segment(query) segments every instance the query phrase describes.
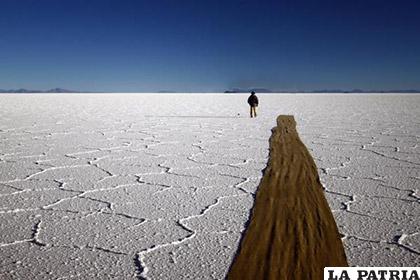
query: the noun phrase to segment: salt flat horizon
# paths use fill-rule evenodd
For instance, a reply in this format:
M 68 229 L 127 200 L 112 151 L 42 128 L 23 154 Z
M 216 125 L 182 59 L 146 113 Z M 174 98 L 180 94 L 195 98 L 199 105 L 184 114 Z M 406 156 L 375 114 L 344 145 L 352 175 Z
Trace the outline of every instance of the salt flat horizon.
M 87 92 L 34 92 L 16 93 L 0 92 L 0 95 L 77 95 L 81 94 L 86 95 L 105 95 L 114 94 L 129 95 L 133 94 L 160 95 L 187 95 L 194 94 L 205 95 L 209 94 L 224 95 L 246 95 L 251 93 L 249 92 L 226 93 L 222 92 L 122 92 L 104 92 L 106 91 L 91 92 L 85 91 Z M 420 92 L 379 92 L 381 91 L 375 92 L 307 92 L 301 91 L 303 92 L 255 92 L 259 95 L 363 95 L 382 95 L 386 96 L 391 95 L 398 95 L 405 96 L 420 95 Z
M 223 279 L 235 253 L 254 200 L 254 195 L 267 162 L 269 138 L 278 115 L 294 115 L 299 135 L 316 162 L 325 194 L 342 237 L 349 264 L 353 266 L 420 266 L 420 242 L 420 146 L 420 94 L 257 94 L 260 98 L 257 119 L 248 118 L 247 94 L 141 93 L 109 93 L 43 94 L 0 94 L 0 276 L 12 279 L 78 278 L 83 279 L 114 277 L 128 279 Z

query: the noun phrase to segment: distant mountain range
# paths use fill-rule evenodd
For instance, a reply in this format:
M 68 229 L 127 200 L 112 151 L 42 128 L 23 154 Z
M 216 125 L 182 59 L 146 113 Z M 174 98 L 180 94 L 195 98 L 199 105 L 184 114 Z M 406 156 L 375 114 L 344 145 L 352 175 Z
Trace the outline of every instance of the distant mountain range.
M 8 90 L 0 89 L 0 93 L 79 93 L 79 91 L 70 90 L 61 88 L 55 88 L 47 90 L 36 90 L 26 89 L 20 88 L 22 89 L 10 89 Z
M 384 90 L 371 90 L 355 89 L 351 90 L 333 89 L 309 90 L 311 91 L 291 90 L 274 90 L 263 88 L 252 88 L 246 89 L 236 88 L 232 88 L 234 89 L 224 91 L 224 93 L 248 93 L 254 91 L 257 93 L 420 93 L 420 90 L 412 89 L 406 89 Z
M 406 89 L 384 90 L 371 90 L 355 89 L 351 90 L 333 89 L 326 89 L 305 91 L 295 90 L 273 90 L 265 88 L 234 88 L 224 91 L 224 93 L 249 93 L 254 90 L 257 93 L 420 93 L 420 90 L 414 89 Z M 47 90 L 36 90 L 20 88 L 21 89 L 10 89 L 6 90 L 4 89 L 0 89 L 0 93 L 12 93 L 21 94 L 30 93 L 112 93 L 104 91 L 98 92 L 78 91 L 61 88 L 55 88 Z M 156 93 L 176 93 L 180 91 L 165 90 L 161 90 Z
M 161 90 L 156 93 L 178 93 L 176 91 L 170 90 Z
M 355 89 L 351 90 L 331 89 L 333 90 L 324 89 L 324 90 L 304 91 L 302 92 L 307 93 L 420 93 L 420 90 L 412 89 L 404 89 L 384 90 L 371 90 Z
M 260 93 L 271 93 L 276 92 L 269 89 L 263 88 L 251 88 L 247 89 L 239 88 L 232 88 L 234 89 L 224 91 L 224 93 L 248 93 L 252 91 L 254 91 Z

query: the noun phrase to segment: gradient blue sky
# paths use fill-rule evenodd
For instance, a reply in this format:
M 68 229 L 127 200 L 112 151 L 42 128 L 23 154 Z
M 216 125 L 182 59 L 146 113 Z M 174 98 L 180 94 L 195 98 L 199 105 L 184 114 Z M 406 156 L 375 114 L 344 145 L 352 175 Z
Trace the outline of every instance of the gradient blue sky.
M 360 88 L 367 89 L 420 89 L 420 0 L 391 0 L 271 1 L 221 1 L 213 0 L 171 1 L 149 0 L 0 0 L 0 88 L 19 88 L 44 89 L 59 87 L 77 90 L 141 92 L 165 90 L 206 92 L 211 91 L 221 91 L 234 87 L 263 87 L 280 90 L 347 89 Z

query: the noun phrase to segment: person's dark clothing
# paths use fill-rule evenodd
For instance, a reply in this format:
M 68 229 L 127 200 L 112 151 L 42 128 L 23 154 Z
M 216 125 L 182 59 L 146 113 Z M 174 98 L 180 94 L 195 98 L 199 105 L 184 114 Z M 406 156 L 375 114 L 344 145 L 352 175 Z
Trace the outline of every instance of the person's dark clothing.
M 255 92 L 251 92 L 251 94 L 248 99 L 248 103 L 250 106 L 250 117 L 252 118 L 257 116 L 256 109 L 258 105 L 258 99 L 256 95 L 255 96 Z
M 258 99 L 256 95 L 255 94 L 251 94 L 253 95 L 249 96 L 248 100 L 248 104 L 252 107 L 257 107 L 258 105 Z

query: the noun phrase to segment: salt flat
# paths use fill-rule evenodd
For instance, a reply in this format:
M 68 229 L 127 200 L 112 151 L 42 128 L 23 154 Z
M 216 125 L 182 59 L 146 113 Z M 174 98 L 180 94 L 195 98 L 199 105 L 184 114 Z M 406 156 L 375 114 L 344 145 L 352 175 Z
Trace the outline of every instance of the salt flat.
M 420 95 L 260 95 L 259 117 L 255 119 L 248 118 L 247 95 L 206 94 L 84 94 L 52 95 L 0 95 L 0 279 L 223 279 L 233 257 L 253 203 L 253 197 L 267 161 L 270 132 L 279 113 L 295 115 L 300 136 L 316 161 L 327 198 L 343 238 L 349 264 L 360 266 L 420 266 L 420 260 L 420 146 Z

